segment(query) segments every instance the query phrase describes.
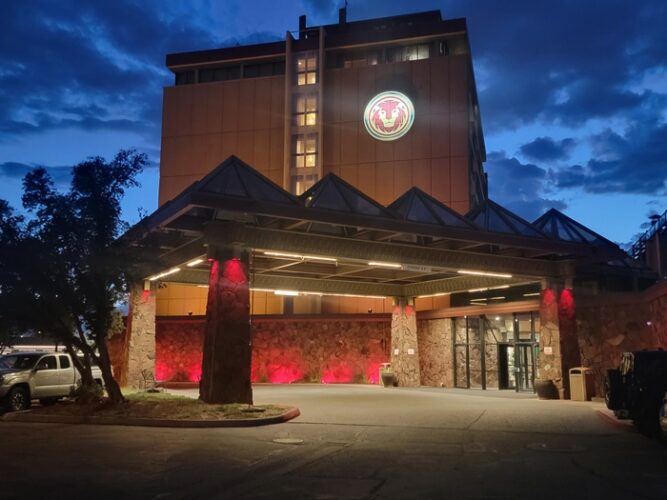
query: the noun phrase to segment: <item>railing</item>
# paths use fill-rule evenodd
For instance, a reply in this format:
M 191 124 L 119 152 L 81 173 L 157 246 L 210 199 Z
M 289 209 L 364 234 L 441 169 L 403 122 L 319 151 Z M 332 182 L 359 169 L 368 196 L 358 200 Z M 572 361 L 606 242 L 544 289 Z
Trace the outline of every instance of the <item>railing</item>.
M 637 241 L 632 245 L 630 254 L 634 260 L 640 260 L 645 255 L 648 241 L 658 232 L 663 233 L 667 231 L 667 211 L 665 211 L 659 218 L 654 221 L 649 229 L 639 237 Z

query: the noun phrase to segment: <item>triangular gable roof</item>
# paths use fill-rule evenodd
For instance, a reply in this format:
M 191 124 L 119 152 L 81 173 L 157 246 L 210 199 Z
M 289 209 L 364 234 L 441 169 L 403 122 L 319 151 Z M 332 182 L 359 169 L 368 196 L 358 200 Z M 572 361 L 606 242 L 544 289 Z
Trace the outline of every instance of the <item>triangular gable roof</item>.
M 466 217 L 488 231 L 541 238 L 548 238 L 542 231 L 524 219 L 489 199 L 487 199 L 471 210 Z
M 295 205 L 300 205 L 299 200 L 263 175 L 238 158 L 232 155 L 225 160 L 217 167 L 202 179 L 190 188 L 205 193 L 215 194 L 256 201 L 265 201 Z
M 476 225 L 428 194 L 416 187 L 412 187 L 388 206 L 388 209 L 394 212 L 401 218 L 408 221 L 429 224 L 434 224 L 442 226 L 452 226 L 470 229 L 479 229 Z
M 305 192 L 299 197 L 306 207 L 344 212 L 362 215 L 370 215 L 394 218 L 392 214 L 383 206 L 357 189 L 334 174 L 329 173 Z
M 556 239 L 570 242 L 590 244 L 601 246 L 605 246 L 609 245 L 618 248 L 617 245 L 554 208 L 551 209 L 534 221 L 533 225 L 537 227 L 543 232 Z

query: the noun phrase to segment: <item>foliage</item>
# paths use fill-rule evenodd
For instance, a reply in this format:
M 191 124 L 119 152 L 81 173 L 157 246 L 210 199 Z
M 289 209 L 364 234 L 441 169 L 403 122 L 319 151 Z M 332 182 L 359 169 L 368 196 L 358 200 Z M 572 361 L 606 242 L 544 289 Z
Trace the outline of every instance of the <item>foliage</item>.
M 121 200 L 127 188 L 137 186 L 136 177 L 146 163 L 146 155 L 121 150 L 110 163 L 99 157 L 91 158 L 73 167 L 71 184 L 68 192 L 59 192 L 45 169 L 37 168 L 26 175 L 23 184 L 23 206 L 31 216 L 26 220 L 15 216 L 5 201 L 0 203 L 0 291 L 0 319 L 16 328 L 30 328 L 49 332 L 65 345 L 70 353 L 80 350 L 85 354 L 80 368 L 84 385 L 94 385 L 90 369 L 92 358 L 100 365 L 110 397 L 117 401 L 124 399 L 113 377 L 105 341 L 110 330 L 118 327 L 114 305 L 125 297 L 130 281 L 137 278 L 139 271 L 127 247 L 116 240 L 128 226 L 121 219 Z

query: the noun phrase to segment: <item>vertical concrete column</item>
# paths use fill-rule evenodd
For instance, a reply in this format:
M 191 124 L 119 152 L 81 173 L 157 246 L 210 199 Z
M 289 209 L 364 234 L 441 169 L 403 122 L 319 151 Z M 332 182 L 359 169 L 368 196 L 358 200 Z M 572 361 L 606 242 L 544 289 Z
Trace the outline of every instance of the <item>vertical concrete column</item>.
M 202 376 L 200 384 L 200 399 L 208 403 L 241 403 L 252 404 L 251 369 L 250 304 L 248 272 L 249 265 L 247 252 L 226 250 L 216 252 L 211 262 L 202 366 Z
M 136 285 L 131 290 L 130 294 L 128 336 L 127 343 L 127 360 L 125 375 L 119 383 L 130 387 L 143 389 L 153 387 L 155 383 L 155 339 L 156 295 L 155 290 L 150 288 L 146 289 L 141 285 Z
M 392 314 L 391 333 L 391 363 L 399 385 L 405 387 L 417 387 L 421 384 L 420 373 L 419 353 L 418 346 L 416 313 L 413 301 L 405 298 L 396 298 Z
M 552 379 L 559 391 L 561 399 L 569 398 L 569 369 L 580 365 L 581 361 L 576 326 L 576 311 L 574 297 L 572 289 L 553 286 L 543 287 L 540 298 L 540 349 L 538 367 L 538 379 Z

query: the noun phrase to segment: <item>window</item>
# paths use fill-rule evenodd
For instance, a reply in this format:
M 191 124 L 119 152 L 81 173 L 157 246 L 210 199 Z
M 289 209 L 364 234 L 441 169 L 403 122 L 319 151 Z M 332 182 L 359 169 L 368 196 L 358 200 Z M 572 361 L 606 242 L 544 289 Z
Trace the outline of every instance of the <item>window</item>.
M 295 117 L 295 126 L 313 126 L 317 124 L 317 97 L 313 95 L 296 96 Z
M 244 65 L 243 74 L 243 78 L 263 77 L 284 74 L 284 68 L 285 66 L 284 61 L 274 61 L 270 62 L 266 62 L 253 64 L 248 64 Z
M 175 84 L 178 85 L 191 84 L 195 83 L 195 72 L 192 70 L 188 71 L 183 71 L 175 73 Z
M 309 85 L 317 83 L 317 57 L 313 54 L 305 54 L 297 57 L 296 67 L 297 77 L 297 84 L 300 86 L 305 85 Z
M 426 59 L 430 57 L 430 44 L 420 44 L 418 45 L 414 45 L 403 47 L 395 47 L 387 50 L 387 60 L 390 62 L 399 62 Z
M 41 359 L 37 367 L 38 370 L 49 370 L 56 369 L 57 365 L 55 356 L 48 356 L 46 357 Z
M 202 83 L 217 81 L 231 80 L 240 78 L 240 66 L 236 65 L 234 66 L 230 66 L 214 68 L 208 68 L 199 70 L 199 82 Z
M 70 360 L 68 356 L 59 356 L 60 366 L 61 369 L 65 369 L 70 367 L 71 365 Z
M 298 168 L 314 168 L 317 164 L 317 134 L 308 134 L 306 135 L 299 135 L 295 136 L 293 148 L 294 154 L 293 159 L 294 157 L 293 167 Z
M 315 180 L 309 176 L 301 177 L 303 176 L 299 176 L 294 178 L 294 185 L 293 187 L 295 195 L 299 196 L 315 184 Z

